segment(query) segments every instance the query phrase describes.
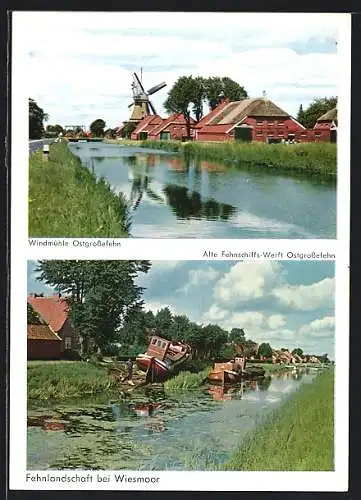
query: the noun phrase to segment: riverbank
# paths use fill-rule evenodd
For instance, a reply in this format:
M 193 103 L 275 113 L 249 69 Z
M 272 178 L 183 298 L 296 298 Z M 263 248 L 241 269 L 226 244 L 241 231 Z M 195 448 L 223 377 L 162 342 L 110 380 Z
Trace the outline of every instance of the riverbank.
M 34 237 L 128 237 L 129 217 L 126 199 L 122 194 L 115 194 L 104 179 L 97 180 L 94 174 L 81 164 L 80 160 L 69 150 L 67 142 L 51 144 L 48 161 L 44 161 L 42 151 L 37 151 L 29 157 L 29 236 Z
M 337 145 L 330 143 L 302 143 L 290 145 L 274 144 L 267 144 L 259 142 L 247 143 L 240 143 L 235 141 L 218 143 L 190 142 L 183 143 L 178 141 L 123 141 L 107 140 L 120 145 L 128 145 L 179 153 L 200 160 L 217 161 L 243 169 L 247 167 L 267 169 L 271 171 L 279 171 L 301 173 L 336 180 L 337 170 Z
M 312 384 L 303 384 L 298 391 L 289 397 L 284 404 L 270 415 L 261 427 L 250 433 L 235 452 L 230 460 L 220 468 L 224 470 L 271 471 L 330 471 L 334 469 L 334 370 L 330 368 L 318 375 Z

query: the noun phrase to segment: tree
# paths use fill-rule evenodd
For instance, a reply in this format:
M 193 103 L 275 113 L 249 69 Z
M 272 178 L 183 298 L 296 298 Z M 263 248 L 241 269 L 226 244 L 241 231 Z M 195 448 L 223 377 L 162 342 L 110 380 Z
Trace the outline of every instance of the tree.
M 200 121 L 203 116 L 203 102 L 205 98 L 205 79 L 202 77 L 194 77 L 194 91 L 193 106 L 192 110 L 194 114 L 196 121 Z
M 48 115 L 45 113 L 43 109 L 39 107 L 35 100 L 29 97 L 29 139 L 38 139 L 42 137 L 44 133 L 44 127 L 43 122 L 48 119 Z
M 127 122 L 121 130 L 121 136 L 128 139 L 130 138 L 132 133 L 135 129 L 137 127 L 137 123 L 133 122 Z
M 268 358 L 270 358 L 272 355 L 273 351 L 269 343 L 261 343 L 258 350 L 258 355 L 261 356 Z
M 192 103 L 194 104 L 197 100 L 197 85 L 194 78 L 191 76 L 181 76 L 175 83 L 169 92 L 166 100 L 164 104 L 165 109 L 170 113 L 176 113 L 183 114 L 186 122 L 187 136 L 190 137 L 191 131 L 191 114 L 190 107 Z
M 91 123 L 90 128 L 91 133 L 96 137 L 104 137 L 104 129 L 106 124 L 104 120 L 100 119 L 97 119 Z
M 30 325 L 39 325 L 43 324 L 38 313 L 37 313 L 29 303 L 27 303 L 27 324 Z
M 143 289 L 135 284 L 135 279 L 140 272 L 147 273 L 151 264 L 147 261 L 112 261 L 40 261 L 36 270 L 41 273 L 37 279 L 56 288 L 56 290 L 64 294 L 69 306 L 69 319 L 74 328 L 86 339 L 91 339 L 100 349 L 119 337 L 119 333 L 123 325 L 143 303 L 141 299 Z
M 295 348 L 292 352 L 293 355 L 297 355 L 301 357 L 303 356 L 303 350 L 300 348 Z
M 211 77 L 205 80 L 205 96 L 208 102 L 208 104 L 211 110 L 215 109 L 219 102 L 219 95 L 221 94 L 225 97 L 223 98 L 227 98 L 231 101 L 237 101 L 248 98 L 248 94 L 246 90 L 235 81 L 228 77 Z
M 62 126 L 58 124 L 54 125 L 47 125 L 46 129 L 46 133 L 47 132 L 53 133 L 57 135 L 60 133 L 64 133 L 64 130 Z
M 302 120 L 298 121 L 307 128 L 312 129 L 319 118 L 328 111 L 336 107 L 337 105 L 337 97 L 326 97 L 322 98 L 317 98 L 313 100 L 306 110 L 302 110 L 303 112 Z
M 155 317 L 155 326 L 156 332 L 163 336 L 168 337 L 169 335 L 169 331 L 173 320 L 172 315 L 170 310 L 167 306 L 166 308 L 159 309 Z
M 233 328 L 230 333 L 229 335 L 229 339 L 231 342 L 242 343 L 246 340 L 245 333 L 243 329 L 241 328 Z
M 304 113 L 302 103 L 299 108 L 299 110 L 297 116 L 297 121 L 301 123 L 302 124 L 303 124 L 304 118 Z

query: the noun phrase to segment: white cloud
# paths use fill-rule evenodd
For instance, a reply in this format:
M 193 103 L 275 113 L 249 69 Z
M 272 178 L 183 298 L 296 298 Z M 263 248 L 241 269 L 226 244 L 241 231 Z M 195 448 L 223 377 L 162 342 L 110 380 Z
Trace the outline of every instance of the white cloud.
M 187 293 L 190 289 L 192 287 L 200 285 L 203 285 L 215 280 L 219 275 L 221 273 L 210 266 L 205 269 L 193 269 L 189 271 L 188 276 L 188 281 L 185 285 L 178 289 L 180 292 Z
M 253 299 L 257 299 L 267 295 L 273 286 L 275 285 L 281 274 L 281 265 L 275 261 L 259 261 L 251 263 L 245 262 L 236 263 L 227 274 L 226 274 L 216 283 L 214 295 L 216 299 L 220 304 L 224 304 L 229 307 L 233 308 L 242 303 Z
M 273 290 L 272 295 L 276 297 L 282 305 L 285 305 L 294 309 L 301 310 L 311 310 L 323 307 L 332 306 L 334 299 L 334 278 L 326 278 L 310 285 L 284 285 Z
M 203 314 L 202 321 L 208 323 L 219 322 L 227 317 L 231 314 L 230 311 L 228 311 L 219 307 L 215 304 L 214 304 Z
M 314 320 L 308 324 L 301 327 L 299 332 L 300 334 L 308 337 L 321 338 L 332 337 L 334 336 L 335 320 L 334 316 L 326 316 L 322 318 Z
M 169 89 L 178 77 L 184 74 L 229 76 L 245 86 L 251 96 L 260 96 L 263 89 L 282 106 L 286 105 L 291 114 L 296 114 L 300 102 L 300 85 L 302 88 L 302 103 L 306 105 L 313 97 L 337 94 L 338 66 L 336 53 L 317 53 L 313 46 L 337 38 L 340 14 L 320 14 L 176 13 L 138 12 L 134 13 L 15 12 L 12 32 L 22 40 L 23 54 L 29 54 L 25 92 L 35 98 L 49 115 L 49 122 L 83 122 L 88 126 L 93 119 L 103 116 L 108 126 L 120 125 L 129 115 L 132 72 L 144 67 L 144 84 L 148 88 L 161 81 L 166 81 Z M 164 113 L 162 106 L 167 94 L 166 88 L 153 96 L 153 101 L 159 112 Z M 302 54 L 294 48 L 301 45 L 309 48 Z M 73 108 L 81 105 L 81 111 Z
M 166 308 L 168 308 L 174 315 L 176 312 L 173 306 L 171 306 L 168 304 L 163 303 L 155 301 L 147 301 L 144 305 L 144 309 L 147 311 L 151 311 L 155 314 L 160 310 Z
M 286 322 L 286 317 L 280 314 L 275 314 L 268 317 L 268 326 L 273 330 L 279 329 L 280 328 L 284 326 Z

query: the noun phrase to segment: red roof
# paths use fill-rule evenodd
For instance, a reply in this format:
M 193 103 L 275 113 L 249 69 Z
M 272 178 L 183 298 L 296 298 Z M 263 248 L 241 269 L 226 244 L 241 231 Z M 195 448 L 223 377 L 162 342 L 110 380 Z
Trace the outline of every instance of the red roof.
M 61 341 L 60 337 L 53 332 L 47 325 L 27 325 L 27 338 L 30 340 L 48 340 Z
M 66 300 L 56 295 L 49 297 L 40 297 L 29 295 L 28 297 L 28 301 L 34 309 L 49 325 L 54 332 L 58 332 L 62 327 L 68 318 L 68 306 Z
M 182 125 L 186 124 L 186 121 L 183 114 L 178 114 L 176 113 L 163 120 L 163 122 L 153 129 L 150 133 L 150 135 L 155 136 L 156 136 L 161 132 L 169 125 L 173 123 L 178 124 L 182 124 Z M 191 119 L 191 124 L 195 122 Z
M 143 131 L 150 132 L 153 127 L 157 126 L 163 122 L 163 119 L 158 115 L 146 115 L 137 125 L 137 126 L 132 133 L 133 134 L 137 134 Z
M 207 124 L 214 118 L 229 104 L 229 100 L 226 100 L 221 103 L 214 109 L 211 111 L 206 115 L 197 123 L 196 128 L 198 128 L 202 127 Z

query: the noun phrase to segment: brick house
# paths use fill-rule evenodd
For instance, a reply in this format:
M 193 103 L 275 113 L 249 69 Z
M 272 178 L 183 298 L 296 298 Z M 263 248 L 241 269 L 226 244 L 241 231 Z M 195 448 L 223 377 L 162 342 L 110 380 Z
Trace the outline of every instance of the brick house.
M 27 358 L 30 360 L 52 360 L 61 358 L 62 348 L 62 341 L 60 337 L 50 329 L 48 325 L 44 324 L 27 324 Z
M 232 101 L 224 100 L 212 111 L 200 120 L 196 127 L 195 139 L 199 141 L 228 141 L 236 139 L 247 142 L 256 141 L 272 143 L 272 142 L 293 141 L 308 141 L 313 140 L 313 133 L 307 129 L 288 113 L 266 98 L 258 98 L 246 99 L 239 101 Z
M 158 115 L 148 115 L 141 120 L 137 125 L 137 126 L 134 130 L 131 135 L 131 140 L 147 140 L 150 132 L 161 124 L 163 123 L 163 119 Z
M 27 301 L 39 316 L 61 340 L 61 352 L 80 349 L 80 342 L 79 335 L 74 330 L 70 323 L 68 316 L 68 306 L 66 300 L 59 294 L 55 294 L 46 297 L 35 294 L 29 294 Z
M 315 137 L 315 142 L 323 142 L 327 141 L 332 142 L 337 142 L 337 128 L 338 124 L 337 115 L 337 108 L 335 107 L 319 117 L 313 129 Z
M 186 121 L 183 114 L 178 114 L 176 113 L 164 119 L 157 115 L 146 116 L 139 122 L 136 128 L 131 135 L 131 139 L 136 140 L 181 140 L 182 138 L 187 136 L 187 132 Z M 191 117 L 191 136 L 194 136 L 194 132 L 193 127 L 195 122 Z

